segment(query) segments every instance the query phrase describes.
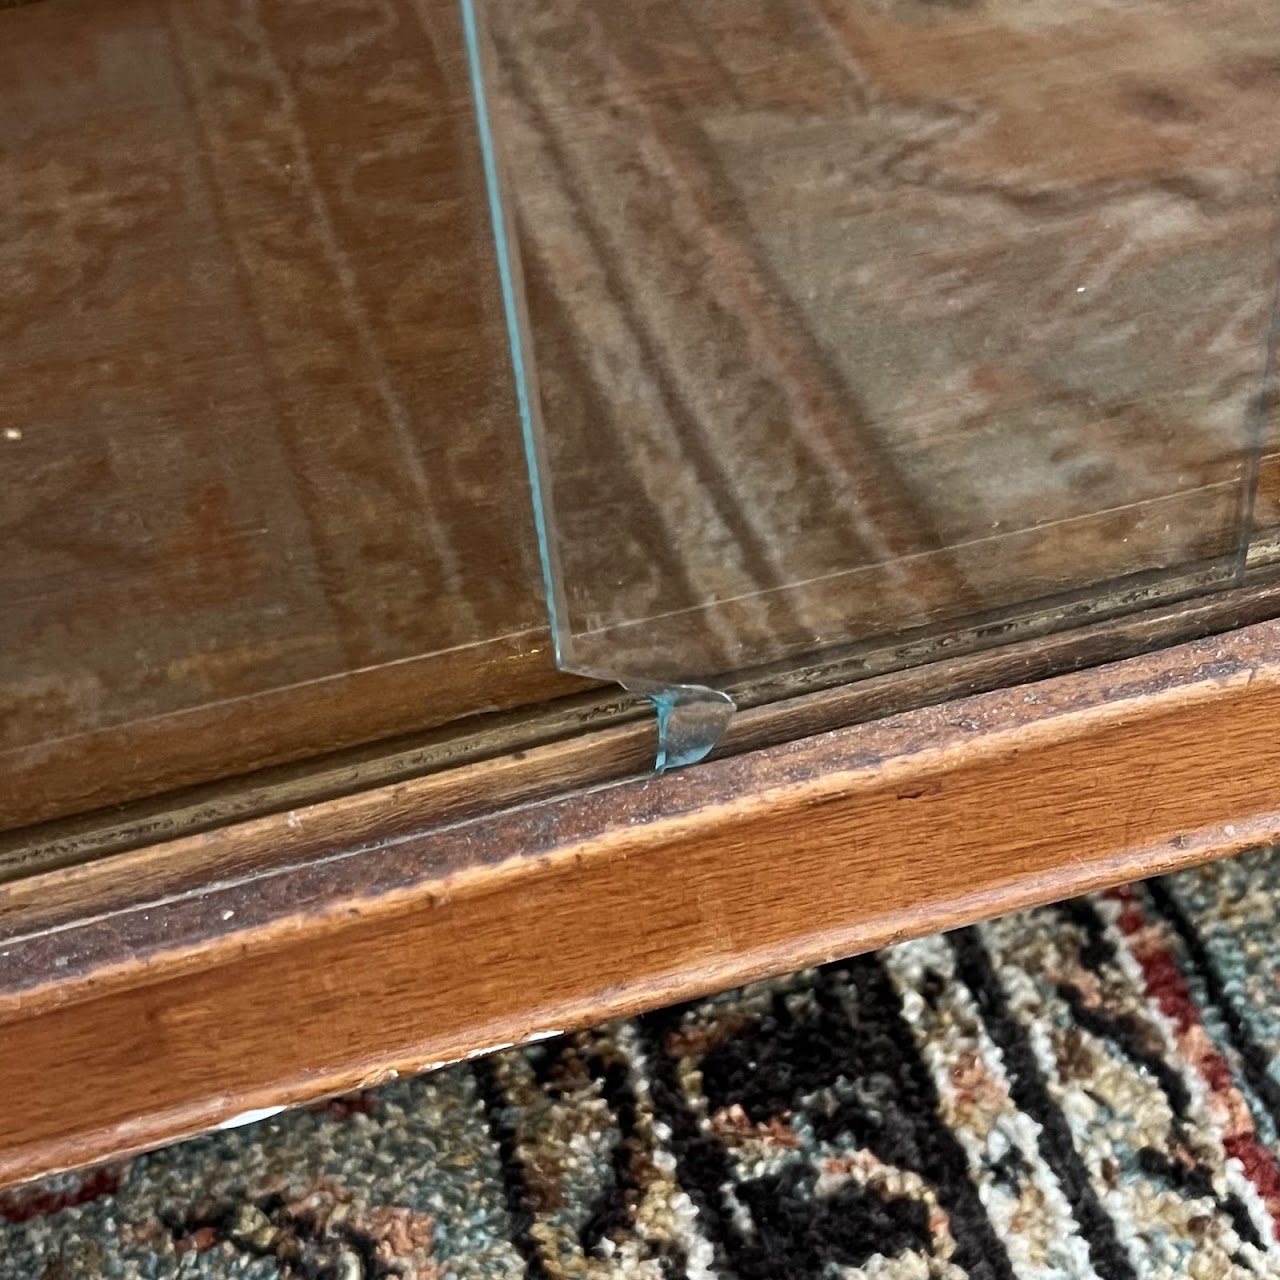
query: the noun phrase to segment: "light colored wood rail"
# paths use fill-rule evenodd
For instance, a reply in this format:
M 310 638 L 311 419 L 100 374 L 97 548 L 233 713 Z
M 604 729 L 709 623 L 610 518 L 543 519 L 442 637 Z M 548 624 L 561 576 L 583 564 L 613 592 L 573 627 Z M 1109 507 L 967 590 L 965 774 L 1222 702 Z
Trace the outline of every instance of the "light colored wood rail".
M 0 1096 L 22 1100 L 0 1114 L 0 1184 L 155 1145 L 265 1107 L 301 1102 L 524 1038 L 646 1008 L 1008 910 L 1183 866 L 1280 836 L 1280 623 L 1268 623 L 1087 671 L 955 701 L 725 759 L 679 774 L 636 780 L 475 812 L 415 831 L 406 818 L 404 785 L 18 882 L 0 890 Z M 294 838 L 339 832 L 324 854 L 308 845 L 266 869 L 235 853 L 265 839 L 264 821 Z M 194 857 L 200 841 L 218 877 L 175 889 L 157 870 Z

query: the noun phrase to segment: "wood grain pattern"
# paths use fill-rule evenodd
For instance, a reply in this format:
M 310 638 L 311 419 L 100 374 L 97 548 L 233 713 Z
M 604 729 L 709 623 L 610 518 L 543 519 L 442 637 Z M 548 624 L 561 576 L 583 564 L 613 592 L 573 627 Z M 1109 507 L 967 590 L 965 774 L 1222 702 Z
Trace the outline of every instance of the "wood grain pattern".
M 376 830 L 381 838 L 426 823 L 644 774 L 654 758 L 655 730 L 649 704 L 617 691 L 597 690 L 513 715 L 473 718 L 435 731 L 151 800 L 0 834 L 0 882 L 22 879 L 112 853 L 140 850 L 139 860 L 113 858 L 78 909 L 89 915 L 116 901 L 107 888 L 118 880 L 133 892 L 178 892 L 219 876 L 229 858 L 243 871 L 267 868 L 296 853 L 287 813 L 347 797 L 341 804 L 323 804 L 319 838 L 309 847 L 320 855 L 342 845 L 349 831 Z M 1247 587 L 1150 607 L 1057 633 L 1055 616 L 1037 615 L 968 633 L 907 636 L 888 646 L 835 651 L 820 663 L 754 672 L 732 688 L 740 709 L 712 755 L 723 758 L 964 696 L 1009 687 L 1253 624 L 1280 615 L 1280 585 L 1274 570 L 1258 569 Z M 200 842 L 184 838 L 231 828 Z
M 1175 596 L 1188 572 L 1205 588 L 1236 580 L 1254 427 L 1275 459 L 1266 338 L 1274 267 L 1274 155 L 1259 139 L 1275 110 L 1277 27 L 1248 0 L 1223 0 L 1209 16 L 1170 0 L 1111 7 L 1012 3 L 839 2 L 514 0 L 491 6 L 495 119 L 507 156 L 560 509 L 567 602 L 584 669 L 682 677 L 795 661 L 854 640 L 907 648 L 921 626 L 979 634 L 993 610 L 1071 625 L 1061 593 L 1103 594 L 1138 574 Z M 565 697 L 585 687 L 553 670 L 469 77 L 456 0 L 47 0 L 2 10 L 0 43 L 0 832 L 85 814 Z M 1258 522 L 1275 524 L 1274 465 L 1263 468 Z
M 530 285 L 529 310 L 554 482 L 572 652 L 587 669 L 659 670 L 670 679 L 808 652 L 833 636 L 868 637 L 1205 561 L 1208 582 L 1237 563 L 1250 511 L 1266 524 L 1275 504 L 1252 504 L 1250 453 L 1272 429 L 1276 165 L 1254 128 L 1276 114 L 1277 27 L 1248 0 L 1194 12 L 1172 0 L 1138 0 L 1121 11 L 1093 1 L 992 0 L 979 6 L 911 0 L 710 1 L 505 0 L 488 6 L 495 108 Z
M 457 5 L 450 0 L 369 0 L 307 7 L 270 0 L 185 4 L 55 0 L 3 10 L 0 28 L 0 504 L 0 830 L 107 805 L 573 692 L 583 684 L 557 674 L 552 661 Z
M 28 883 L 0 953 L 0 1090 L 24 1103 L 0 1115 L 0 1180 L 10 1181 L 194 1132 L 252 1108 L 294 1102 L 412 1071 L 491 1045 L 652 1005 L 1032 903 L 1171 868 L 1280 836 L 1275 784 L 1280 777 L 1280 622 L 1267 624 L 1090 671 L 948 703 L 717 762 L 683 773 L 572 793 L 382 840 L 369 828 L 337 857 L 309 857 L 165 898 L 143 895 L 94 919 L 38 919 L 39 878 Z M 76 877 L 100 875 L 107 862 L 48 878 L 65 896 Z

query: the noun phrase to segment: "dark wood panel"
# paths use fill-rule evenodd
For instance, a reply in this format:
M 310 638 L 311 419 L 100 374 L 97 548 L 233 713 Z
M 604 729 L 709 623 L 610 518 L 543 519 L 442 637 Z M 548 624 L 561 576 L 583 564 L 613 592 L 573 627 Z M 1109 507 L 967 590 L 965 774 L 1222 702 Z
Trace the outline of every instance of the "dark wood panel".
M 853 640 L 920 655 L 919 631 L 953 624 L 960 647 L 1033 614 L 1041 631 L 1080 620 L 1058 593 L 1108 590 L 1119 611 L 1170 593 L 1234 581 L 1240 516 L 1247 513 L 1247 427 L 1267 428 L 1266 322 L 1272 297 L 1275 156 L 1258 142 L 1275 104 L 1276 29 L 1246 0 L 1203 13 L 1155 0 L 1094 19 L 1068 14 L 1027 29 L 1020 8 L 806 3 L 516 1 L 492 7 L 495 123 L 507 153 L 557 484 L 573 620 L 596 630 L 590 668 L 683 676 L 792 660 Z M 443 0 L 40 0 L 0 15 L 0 831 L 157 797 L 448 725 L 489 742 L 481 714 L 525 709 L 587 687 L 553 671 L 458 4 Z M 1273 520 L 1272 470 L 1265 467 L 1258 521 Z M 1148 596 L 1125 598 L 1131 575 L 1147 574 Z
M 554 675 L 457 5 L 444 0 L 300 6 L 279 0 L 168 4 L 165 0 L 49 0 L 0 13 L 0 736 L 0 828 L 442 723 L 480 710 L 524 705 L 582 686 Z
M 1 889 L 14 908 L 0 959 L 0 1090 L 24 1103 L 0 1114 L 0 1180 L 9 1181 L 164 1141 L 246 1113 L 381 1080 L 491 1046 L 661 1003 L 1025 905 L 1180 866 L 1280 836 L 1274 799 L 1280 772 L 1280 623 L 1265 625 L 1017 689 L 993 692 L 670 774 L 492 811 L 386 842 L 379 824 L 403 822 L 403 790 L 342 802 L 292 825 L 300 841 L 363 804 L 342 857 L 319 858 L 307 847 L 268 874 L 229 874 L 192 892 L 140 898 L 88 921 L 56 918 L 70 900 L 99 901 L 94 878 L 115 875 L 109 860 Z M 120 860 L 160 865 L 163 846 Z M 230 850 L 245 832 L 216 836 Z

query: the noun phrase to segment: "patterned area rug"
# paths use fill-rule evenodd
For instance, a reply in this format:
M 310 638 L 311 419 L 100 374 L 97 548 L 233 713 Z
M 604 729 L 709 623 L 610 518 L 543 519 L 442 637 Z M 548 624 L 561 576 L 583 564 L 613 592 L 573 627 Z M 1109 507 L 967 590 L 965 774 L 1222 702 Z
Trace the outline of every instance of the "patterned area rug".
M 477 1061 L 0 1196 L 0 1276 L 5 1280 L 202 1277 L 316 1280 L 665 1277 L 808 1278 L 1194 1278 L 1280 1276 L 1280 1131 L 1279 850 L 1264 850 L 1164 880 L 1031 912 Z

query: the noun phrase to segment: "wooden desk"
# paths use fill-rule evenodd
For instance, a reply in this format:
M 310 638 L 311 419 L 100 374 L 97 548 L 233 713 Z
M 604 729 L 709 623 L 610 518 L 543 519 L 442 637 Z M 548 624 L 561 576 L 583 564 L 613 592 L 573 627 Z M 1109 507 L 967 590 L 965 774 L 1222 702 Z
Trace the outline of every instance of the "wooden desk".
M 647 705 L 554 665 L 460 12 L 451 0 L 43 0 L 0 11 L 0 1084 L 23 1104 L 0 1117 L 0 1183 L 154 1144 L 266 1107 L 307 1100 L 483 1049 L 1276 839 L 1280 652 L 1273 360 L 1275 162 L 1266 125 L 1280 113 L 1280 37 L 1254 6 L 1229 0 L 1206 16 L 1155 0 L 1113 9 L 947 8 L 815 0 L 509 4 L 493 91 L 507 156 L 546 429 L 570 631 L 626 670 L 727 676 L 742 708 L 708 764 L 656 779 Z M 867 306 L 841 310 L 854 230 L 876 248 L 855 279 Z M 856 136 L 866 172 L 831 167 L 831 140 Z M 969 239 L 938 243 L 949 217 Z

